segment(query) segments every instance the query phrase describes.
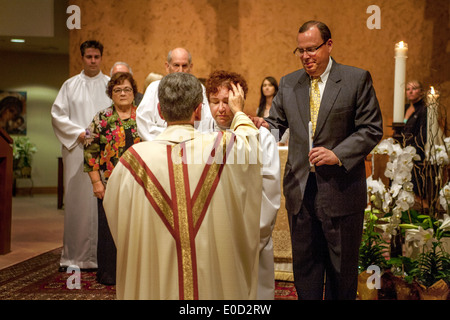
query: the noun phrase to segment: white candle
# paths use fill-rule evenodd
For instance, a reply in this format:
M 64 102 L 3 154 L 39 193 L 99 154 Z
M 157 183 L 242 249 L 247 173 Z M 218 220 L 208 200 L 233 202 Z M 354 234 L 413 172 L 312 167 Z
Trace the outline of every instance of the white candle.
M 312 123 L 310 120 L 308 124 L 309 141 L 309 148 L 310 152 L 313 147 L 313 128 Z M 312 167 L 313 165 L 310 161 L 310 166 Z
M 432 85 L 427 93 L 427 139 L 428 145 L 425 150 L 429 150 L 431 147 L 443 144 L 443 140 L 442 136 L 443 134 L 439 126 L 439 99 L 440 95 L 438 91 L 435 90 Z
M 394 88 L 393 123 L 402 123 L 404 119 L 405 97 L 405 85 L 406 67 L 406 63 L 408 48 L 407 44 L 402 41 L 395 45 L 395 71 Z

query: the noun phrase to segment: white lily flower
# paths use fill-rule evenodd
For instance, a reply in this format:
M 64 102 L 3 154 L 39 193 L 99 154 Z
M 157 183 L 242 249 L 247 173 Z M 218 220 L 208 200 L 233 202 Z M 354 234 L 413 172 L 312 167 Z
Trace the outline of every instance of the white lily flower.
M 448 214 L 444 214 L 444 219 L 439 221 L 442 223 L 439 228 L 440 229 L 446 231 L 450 231 L 450 216 Z
M 410 192 L 413 192 L 413 188 L 414 186 L 412 182 L 408 181 L 403 184 L 403 189 Z
M 401 209 L 403 211 L 405 211 L 409 209 L 410 207 L 414 205 L 414 193 L 406 191 L 407 190 L 401 190 L 399 193 L 396 203 Z
M 381 180 L 382 179 L 374 180 L 373 179 L 371 175 L 368 179 L 367 177 L 367 189 L 369 193 L 374 194 L 380 194 L 384 193 L 385 187 L 385 186 Z
M 413 157 L 415 153 L 415 149 L 413 154 L 405 152 L 399 155 L 398 160 L 398 166 L 403 169 L 407 169 L 407 170 L 411 171 L 414 165 L 413 161 Z
M 402 188 L 402 185 L 397 183 L 393 182 L 391 187 L 390 192 L 393 198 L 397 197 L 397 196 Z
M 406 235 L 405 241 L 408 242 L 412 242 L 413 246 L 417 247 L 421 247 L 425 246 L 431 248 L 431 244 L 433 239 L 434 230 L 432 228 L 425 230 L 421 227 L 419 225 L 418 229 L 409 229 Z
M 445 139 L 444 137 L 444 143 L 447 150 L 450 150 L 450 137 L 446 137 Z
M 388 138 L 388 139 L 383 140 L 375 147 L 374 152 L 374 153 L 379 154 L 386 154 L 390 155 L 392 153 L 393 145 L 394 140 L 392 138 Z
M 390 211 L 390 206 L 392 202 L 392 197 L 389 192 L 387 192 L 384 194 L 384 198 L 382 200 L 382 209 L 385 213 L 389 213 Z
M 433 146 L 429 152 L 427 152 L 427 157 L 429 160 L 431 164 L 446 165 L 450 163 L 449 158 L 446 147 L 442 145 L 436 145 L 438 146 Z
M 411 169 L 405 168 L 406 167 L 401 167 L 400 169 L 396 171 L 393 178 L 393 182 L 399 184 L 403 185 L 405 183 L 411 180 L 412 175 L 411 173 Z
M 396 157 L 403 153 L 403 150 L 400 144 L 396 143 L 392 145 L 392 151 L 391 156 Z
M 440 198 L 439 196 L 439 201 L 442 207 L 447 211 L 448 207 L 448 203 L 450 202 L 450 182 L 446 184 L 439 192 Z

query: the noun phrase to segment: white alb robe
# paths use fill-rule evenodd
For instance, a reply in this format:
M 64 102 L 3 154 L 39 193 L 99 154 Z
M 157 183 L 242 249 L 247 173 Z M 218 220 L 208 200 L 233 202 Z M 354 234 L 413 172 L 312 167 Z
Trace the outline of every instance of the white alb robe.
M 278 148 L 275 138 L 268 129 L 261 126 L 259 130 L 260 132 L 260 141 L 262 156 L 262 197 L 260 221 L 260 245 L 258 287 L 257 300 L 273 300 L 275 293 L 275 280 L 274 259 L 272 233 L 274 228 L 278 211 L 280 207 L 281 195 L 280 172 L 280 162 Z M 213 119 L 209 124 L 208 131 L 217 131 L 221 130 Z
M 153 141 L 142 142 L 134 145 L 125 152 L 109 179 L 104 200 L 104 206 L 111 232 L 117 247 L 117 268 L 116 291 L 118 299 L 257 299 L 257 289 L 259 246 L 259 226 L 262 189 L 261 166 L 258 156 L 259 151 L 258 130 L 244 113 L 238 111 L 233 122 L 234 134 L 218 132 L 203 134 L 188 125 L 171 125 Z M 216 160 L 206 163 L 214 148 Z M 223 166 L 224 149 L 230 152 Z
M 60 263 L 61 267 L 74 265 L 83 268 L 97 268 L 96 252 L 97 248 L 97 200 L 93 195 L 93 189 L 88 174 L 84 172 L 83 145 L 77 142 L 78 137 L 88 126 L 97 112 L 111 105 L 111 101 L 105 92 L 110 77 L 100 73 L 94 77 L 89 77 L 83 72 L 65 81 L 60 90 L 51 109 L 52 123 L 55 134 L 62 145 L 62 154 L 64 169 L 64 208 L 65 212 L 64 223 L 63 249 Z
M 156 80 L 149 85 L 145 91 L 144 95 L 136 111 L 136 122 L 139 135 L 143 141 L 151 141 L 163 131 L 167 126 L 167 122 L 160 117 L 158 110 L 158 105 L 159 101 L 158 94 L 158 87 L 161 80 Z M 201 120 L 203 120 L 195 123 L 195 128 L 199 130 L 204 131 L 202 127 L 205 120 L 208 124 L 212 117 L 206 96 L 205 88 L 202 84 L 203 92 L 203 100 Z

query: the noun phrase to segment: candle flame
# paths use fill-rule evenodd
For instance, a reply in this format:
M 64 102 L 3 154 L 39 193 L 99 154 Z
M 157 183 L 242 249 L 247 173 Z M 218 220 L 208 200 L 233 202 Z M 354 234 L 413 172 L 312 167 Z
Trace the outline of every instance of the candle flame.
M 403 48 L 404 47 L 404 43 L 405 42 L 401 41 L 399 43 L 399 48 Z
M 433 96 L 435 94 L 435 90 L 433 86 L 430 86 L 430 92 Z

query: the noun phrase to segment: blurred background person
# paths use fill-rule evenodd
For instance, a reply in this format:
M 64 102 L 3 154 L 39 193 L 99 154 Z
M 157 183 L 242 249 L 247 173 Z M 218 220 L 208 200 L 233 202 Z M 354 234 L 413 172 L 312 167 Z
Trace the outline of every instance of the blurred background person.
M 412 80 L 407 83 L 406 88 L 406 95 L 408 102 L 405 106 L 405 112 L 404 121 L 405 125 L 403 129 L 403 133 L 405 137 L 405 146 L 412 146 L 416 148 L 416 152 L 420 155 L 423 161 L 425 154 L 425 144 L 427 140 L 427 109 L 424 99 L 424 93 L 422 84 L 416 80 Z
M 260 94 L 261 92 L 259 105 L 257 111 L 257 117 L 268 117 L 274 96 L 278 93 L 278 85 L 277 81 L 274 77 L 268 76 L 263 81 L 261 85 Z
M 151 83 L 155 81 L 160 80 L 163 78 L 163 75 L 157 73 L 151 72 L 147 75 L 147 76 L 144 82 L 144 94 L 147 88 Z
M 404 121 L 405 125 L 402 131 L 405 146 L 411 146 L 415 148 L 417 153 L 421 159 L 414 162 L 411 181 L 413 184 L 413 190 L 416 196 L 416 201 L 420 203 L 426 196 L 424 164 L 425 156 L 425 147 L 427 140 L 427 107 L 424 98 L 424 92 L 422 83 L 417 80 L 411 80 L 406 85 L 406 97 L 408 102 L 405 106 L 405 112 Z
M 98 263 L 97 282 L 108 285 L 114 285 L 116 280 L 116 249 L 106 218 L 103 205 L 103 199 L 107 182 L 115 166 L 124 152 L 133 144 L 140 142 L 140 138 L 137 132 L 136 121 L 136 111 L 137 107 L 133 104 L 134 96 L 137 92 L 137 84 L 130 73 L 114 73 L 107 87 L 107 94 L 113 100 L 113 105 L 96 114 L 87 130 L 88 134 L 84 146 L 84 171 L 88 173 L 91 180 L 93 191 L 98 203 L 98 235 L 97 258 Z

